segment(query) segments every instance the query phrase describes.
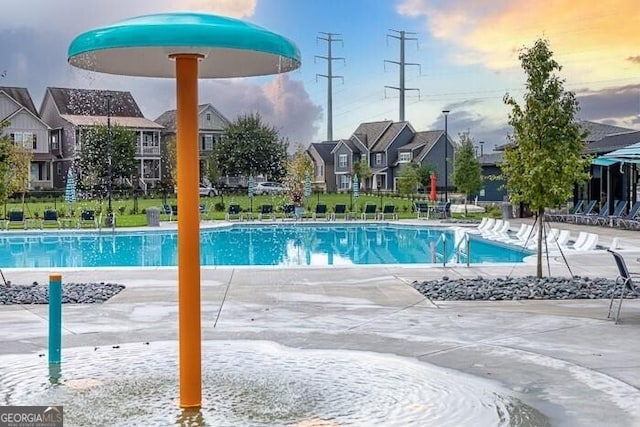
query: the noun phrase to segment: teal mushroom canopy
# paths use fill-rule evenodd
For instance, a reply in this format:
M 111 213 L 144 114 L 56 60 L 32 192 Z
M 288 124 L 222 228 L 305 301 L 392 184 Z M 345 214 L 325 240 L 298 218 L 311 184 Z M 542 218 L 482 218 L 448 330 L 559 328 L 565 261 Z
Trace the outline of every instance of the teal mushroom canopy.
M 291 71 L 299 67 L 301 62 L 299 50 L 295 44 L 286 38 L 258 26 L 236 19 L 209 14 L 193 13 L 165 13 L 137 17 L 85 32 L 77 36 L 71 43 L 68 50 L 68 60 L 71 65 L 84 69 L 112 74 L 151 77 L 175 77 L 175 64 L 168 58 L 178 54 L 196 54 L 202 57 L 199 69 L 199 78 L 222 78 L 267 75 Z

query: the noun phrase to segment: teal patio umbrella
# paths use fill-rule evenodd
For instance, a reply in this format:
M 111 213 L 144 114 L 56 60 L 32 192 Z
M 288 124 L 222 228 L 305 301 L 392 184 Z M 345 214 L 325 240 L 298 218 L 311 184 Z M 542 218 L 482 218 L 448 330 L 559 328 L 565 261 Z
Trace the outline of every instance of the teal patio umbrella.
M 355 200 L 356 201 L 355 205 L 355 209 L 354 212 L 357 212 L 357 200 L 359 197 L 359 180 L 357 175 L 353 175 L 352 190 L 352 196 Z
M 303 191 L 305 199 L 308 199 L 311 195 L 311 182 L 309 173 L 307 173 L 305 179 L 304 183 L 304 187 Z
M 252 175 L 250 175 L 248 179 L 248 196 L 250 200 L 250 212 L 252 212 L 252 203 L 254 195 L 255 184 L 254 179 Z

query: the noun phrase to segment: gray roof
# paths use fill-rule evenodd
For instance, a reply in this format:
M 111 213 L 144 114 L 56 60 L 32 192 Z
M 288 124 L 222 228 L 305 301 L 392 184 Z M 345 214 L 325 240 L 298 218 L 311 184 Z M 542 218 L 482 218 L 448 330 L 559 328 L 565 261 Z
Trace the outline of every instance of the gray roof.
M 332 150 L 336 147 L 337 143 L 336 141 L 326 141 L 319 143 L 313 143 L 311 144 L 314 148 L 320 157 L 327 163 L 332 163 L 333 159 Z
M 418 140 L 424 144 L 424 145 L 420 152 L 415 158 L 422 159 L 427 155 L 427 153 L 431 150 L 435 144 L 444 134 L 444 130 L 435 130 L 431 131 L 425 131 L 417 132 L 412 140 L 409 144 L 417 143 Z
M 54 102 L 60 114 L 67 115 L 105 116 L 109 115 L 115 117 L 144 117 L 142 113 L 130 92 L 126 91 L 101 90 L 85 89 L 75 89 L 50 87 L 46 89 L 51 95 Z M 111 101 L 107 102 L 110 95 Z
M 0 92 L 4 92 L 8 96 L 13 99 L 17 102 L 23 107 L 30 111 L 34 115 L 39 118 L 40 117 L 35 107 L 31 97 L 28 90 L 29 89 L 17 87 L 4 87 L 0 86 Z M 0 119 L 4 119 L 2 116 Z
M 163 113 L 157 118 L 154 121 L 159 124 L 168 129 L 175 130 L 177 126 L 176 123 L 176 110 L 174 109 L 172 110 L 168 110 Z M 216 114 L 220 117 L 223 122 L 229 124 L 229 120 L 217 110 L 212 104 L 208 103 L 198 105 L 198 112 L 200 113 L 207 108 L 213 109 Z
M 370 149 L 376 142 L 385 131 L 393 122 L 388 120 L 389 121 L 369 122 L 360 124 L 353 134 L 358 136 L 362 143 L 366 145 Z M 365 137 L 360 136 L 365 134 Z
M 589 144 L 586 150 L 589 153 L 606 153 L 621 148 L 623 148 L 632 144 L 640 142 L 640 131 L 633 131 L 619 134 L 610 135 Z
M 585 142 L 590 143 L 601 140 L 607 136 L 615 134 L 626 133 L 636 131 L 633 129 L 624 128 L 607 124 L 598 123 L 589 121 L 581 121 L 577 124 L 579 124 L 581 129 L 589 133 L 587 137 L 585 138 Z
M 480 165 L 485 166 L 491 166 L 496 165 L 503 161 L 504 155 L 504 151 L 498 151 L 490 153 L 482 155 L 478 158 Z
M 405 121 L 401 122 L 394 122 L 389 125 L 382 134 L 372 147 L 370 145 L 370 151 L 385 151 L 397 136 L 404 126 L 405 126 L 409 123 Z

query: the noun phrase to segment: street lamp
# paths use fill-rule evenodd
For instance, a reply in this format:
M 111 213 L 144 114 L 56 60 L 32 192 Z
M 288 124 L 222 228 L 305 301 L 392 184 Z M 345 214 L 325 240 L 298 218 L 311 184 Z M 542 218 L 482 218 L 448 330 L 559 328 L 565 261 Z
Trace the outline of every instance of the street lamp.
M 484 156 L 483 155 L 483 146 L 485 142 L 483 141 L 479 141 L 480 147 L 480 157 Z
M 444 202 L 446 203 L 448 200 L 448 166 L 447 162 L 448 154 L 448 124 L 447 119 L 450 111 L 448 110 L 443 110 L 442 112 L 444 116 L 445 120 L 445 139 L 444 162 L 444 184 L 445 188 L 444 193 Z
M 113 227 L 112 195 L 112 143 L 111 120 L 111 104 L 112 94 L 108 92 L 107 97 L 107 144 L 108 178 L 108 204 L 106 220 L 106 226 Z

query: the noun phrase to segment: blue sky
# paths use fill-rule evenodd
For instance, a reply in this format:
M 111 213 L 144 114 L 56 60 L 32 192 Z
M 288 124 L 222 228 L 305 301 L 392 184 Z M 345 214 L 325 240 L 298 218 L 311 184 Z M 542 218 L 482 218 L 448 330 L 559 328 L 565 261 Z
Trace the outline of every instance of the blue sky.
M 517 97 L 522 96 L 524 79 L 517 56 L 519 48 L 532 45 L 538 37 L 547 37 L 566 78 L 565 88 L 576 92 L 582 108 L 577 118 L 608 123 L 635 129 L 640 129 L 640 8 L 635 0 L 612 0 L 601 2 L 566 0 L 332 0 L 138 0 L 134 2 L 121 0 L 25 0 L 2 5 L 5 18 L 0 25 L 0 71 L 6 71 L 0 85 L 28 87 L 38 106 L 46 86 L 131 90 L 146 116 L 152 119 L 175 106 L 175 90 L 172 81 L 105 75 L 72 69 L 66 62 L 66 50 L 71 39 L 80 32 L 141 14 L 188 10 L 222 14 L 247 20 L 290 38 L 301 48 L 303 67 L 287 75 L 264 78 L 200 81 L 200 102 L 210 102 L 231 120 L 247 112 L 258 112 L 295 146 L 326 138 L 326 79 L 316 79 L 316 73 L 326 74 L 326 61 L 314 61 L 314 55 L 326 55 L 326 43 L 315 40 L 320 32 L 339 33 L 344 43 L 334 43 L 333 56 L 345 58 L 345 63 L 334 61 L 334 74 L 344 76 L 344 81 L 334 80 L 333 105 L 333 138 L 348 138 L 360 122 L 399 118 L 398 91 L 384 89 L 385 85 L 398 86 L 398 67 L 383 60 L 399 60 L 399 41 L 387 38 L 390 29 L 412 32 L 419 41 L 406 43 L 406 61 L 421 64 L 406 69 L 406 87 L 420 89 L 406 93 L 406 119 L 418 130 L 444 129 L 443 109 L 451 110 L 447 125 L 452 136 L 468 130 L 476 141 L 486 141 L 485 149 L 503 143 L 508 132 L 507 120 L 508 110 L 501 101 L 507 92 Z

